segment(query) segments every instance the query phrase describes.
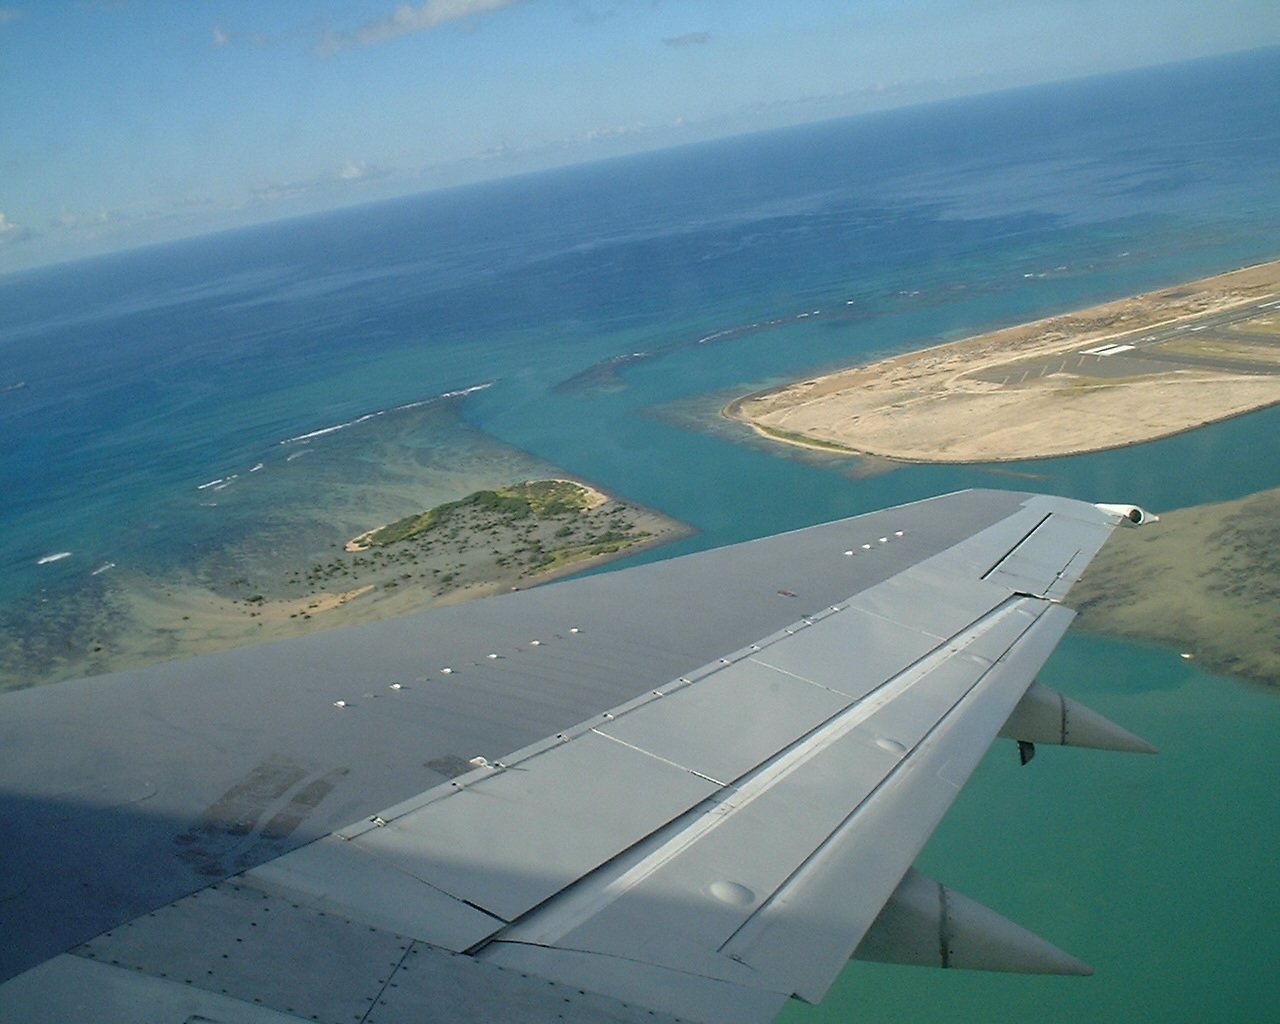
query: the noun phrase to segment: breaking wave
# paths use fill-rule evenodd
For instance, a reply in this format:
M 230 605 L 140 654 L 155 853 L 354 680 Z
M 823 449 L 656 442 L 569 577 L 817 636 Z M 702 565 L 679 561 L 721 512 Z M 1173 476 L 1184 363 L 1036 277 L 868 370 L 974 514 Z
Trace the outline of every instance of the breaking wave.
M 430 398 L 404 404 L 364 414 L 351 420 L 317 429 L 303 434 L 281 440 L 279 445 L 287 445 L 305 442 L 346 429 L 391 413 L 419 408 L 442 401 L 466 396 L 492 387 L 494 380 L 477 385 L 447 392 Z

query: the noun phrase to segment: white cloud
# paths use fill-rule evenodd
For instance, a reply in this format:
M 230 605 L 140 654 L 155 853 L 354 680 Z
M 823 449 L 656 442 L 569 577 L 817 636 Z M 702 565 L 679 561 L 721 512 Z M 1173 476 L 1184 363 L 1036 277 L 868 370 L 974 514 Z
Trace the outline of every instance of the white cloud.
M 23 16 L 23 11 L 12 8 L 0 8 L 0 25 L 15 21 L 19 19 Z
M 70 230 L 97 227 L 108 223 L 116 219 L 104 206 L 95 213 L 86 214 L 80 213 L 64 212 L 52 222 L 54 226 Z
M 32 234 L 28 228 L 10 221 L 4 212 L 0 210 L 0 248 L 32 238 Z
M 418 6 L 402 2 L 391 14 L 366 23 L 349 32 L 326 30 L 314 51 L 321 56 L 330 56 L 353 46 L 368 46 L 417 32 L 433 29 L 445 23 L 491 13 L 517 4 L 522 0 L 427 0 Z
M 377 175 L 378 171 L 363 161 L 355 161 L 347 160 L 339 171 L 338 176 L 339 180 L 352 181 Z
M 278 34 L 270 35 L 259 32 L 252 32 L 226 28 L 222 23 L 212 24 L 210 39 L 214 48 L 220 49 L 235 45 L 238 46 L 249 45 L 260 49 L 288 42 L 300 38 L 310 37 L 313 33 L 313 26 L 300 26 Z
M 293 198 L 320 190 L 375 180 L 388 176 L 389 171 L 363 161 L 348 160 L 336 172 L 308 179 L 283 182 L 263 182 L 252 187 L 253 197 L 258 200 L 276 200 Z

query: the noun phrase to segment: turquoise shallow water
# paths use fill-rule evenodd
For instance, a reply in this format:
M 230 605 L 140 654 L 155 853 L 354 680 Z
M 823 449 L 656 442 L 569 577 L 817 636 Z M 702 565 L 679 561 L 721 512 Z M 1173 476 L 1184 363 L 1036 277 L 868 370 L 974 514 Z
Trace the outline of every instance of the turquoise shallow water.
M 401 201 L 0 279 L 0 386 L 25 380 L 27 387 L 0 395 L 0 629 L 62 630 L 67 596 L 113 572 L 237 574 L 247 565 L 304 559 L 361 530 L 488 483 L 561 469 L 693 524 L 698 534 L 648 558 L 788 529 L 965 486 L 1005 486 L 1168 508 L 1235 497 L 1280 484 L 1277 408 L 1151 444 L 1081 457 L 994 467 L 911 467 L 865 477 L 853 461 L 772 450 L 714 416 L 726 396 L 821 368 L 982 331 L 1275 257 L 1280 217 L 1280 51 L 1263 53 L 834 122 Z M 1196 671 L 1171 653 L 1072 635 L 1049 665 L 1046 678 L 1162 745 L 1158 759 L 1046 750 L 1025 770 L 1003 746 L 993 751 L 924 855 L 925 870 L 1039 930 L 1099 968 L 1091 980 L 1005 978 L 853 965 L 818 1015 L 833 1019 L 1274 1020 L 1271 921 L 1280 909 L 1274 872 L 1277 699 Z

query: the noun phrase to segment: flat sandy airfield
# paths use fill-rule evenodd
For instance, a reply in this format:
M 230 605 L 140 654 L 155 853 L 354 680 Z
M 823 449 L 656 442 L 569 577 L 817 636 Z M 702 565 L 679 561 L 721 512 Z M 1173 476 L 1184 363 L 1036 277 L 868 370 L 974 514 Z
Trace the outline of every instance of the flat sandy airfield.
M 904 462 L 963 463 L 1025 460 L 1094 451 L 1153 440 L 1280 402 L 1280 260 L 833 372 L 739 398 L 724 409 L 725 416 L 747 422 L 761 435 L 784 443 L 877 456 Z

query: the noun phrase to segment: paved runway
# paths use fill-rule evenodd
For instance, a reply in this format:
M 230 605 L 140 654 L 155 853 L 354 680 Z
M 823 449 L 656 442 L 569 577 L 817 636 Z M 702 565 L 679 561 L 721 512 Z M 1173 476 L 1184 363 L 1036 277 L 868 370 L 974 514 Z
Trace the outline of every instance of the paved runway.
M 1113 336 L 1106 341 L 1081 342 L 1083 348 L 1072 353 L 1019 361 L 988 369 L 975 374 L 976 378 L 1000 384 L 1017 385 L 1037 378 L 1064 373 L 1097 378 L 1113 379 L 1169 372 L 1173 369 L 1206 369 L 1237 373 L 1268 375 L 1280 374 L 1280 295 L 1271 295 L 1234 309 L 1210 313 L 1155 328 L 1146 327 Z M 1272 330 L 1258 333 L 1239 331 L 1240 324 L 1273 315 L 1277 321 Z M 1191 338 L 1204 352 L 1177 351 L 1169 347 L 1174 342 L 1180 347 Z M 1263 348 L 1276 348 L 1275 359 L 1258 358 Z M 1240 355 L 1232 355 L 1231 348 L 1237 347 Z

